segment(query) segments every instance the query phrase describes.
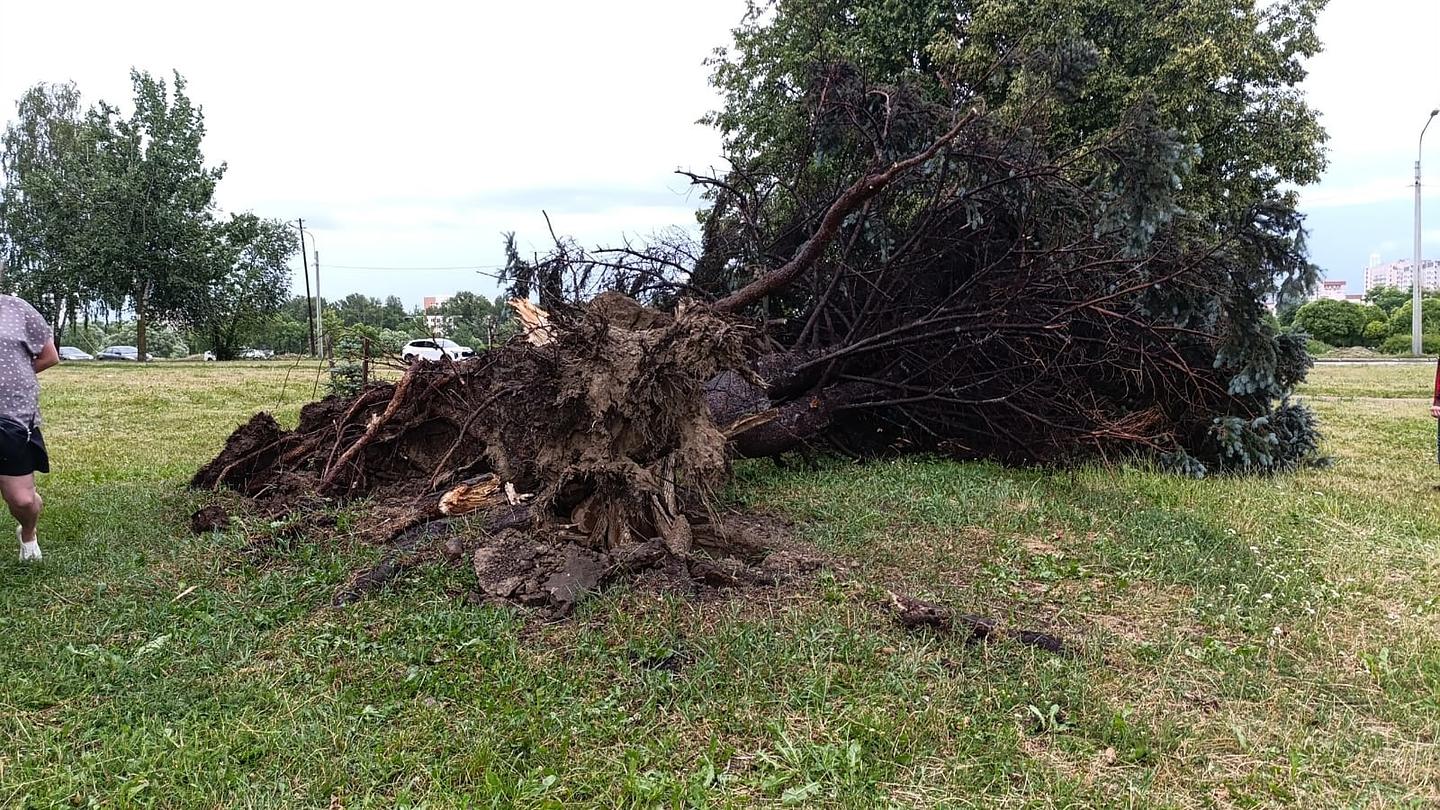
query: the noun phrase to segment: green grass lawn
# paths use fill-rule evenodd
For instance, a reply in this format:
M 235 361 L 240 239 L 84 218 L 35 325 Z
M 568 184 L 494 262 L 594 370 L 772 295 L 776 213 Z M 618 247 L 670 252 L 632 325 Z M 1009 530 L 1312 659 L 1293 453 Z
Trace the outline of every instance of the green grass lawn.
M 45 479 L 44 565 L 30 568 L 0 557 L 0 806 L 220 807 L 924 806 L 1429 807 L 1440 803 L 1440 504 L 1428 367 L 1321 367 L 1308 391 L 1326 427 L 1333 468 L 1270 479 L 1188 481 L 1130 467 L 1052 473 L 923 460 L 781 472 L 764 463 L 742 466 L 732 499 L 795 518 L 800 536 L 848 564 L 802 590 L 704 604 L 613 590 L 558 625 L 464 604 L 465 570 L 432 569 L 373 599 L 345 609 L 328 606 L 335 587 L 375 549 L 297 545 L 262 565 L 240 555 L 241 537 L 191 538 L 183 521 L 200 501 L 182 486 L 234 426 L 260 407 L 291 421 L 316 382 L 311 367 L 216 364 L 58 368 L 45 374 L 46 427 L 57 472 Z M 877 604 L 889 587 L 1075 639 L 1081 654 L 1067 659 L 1007 643 L 980 648 L 895 628 Z

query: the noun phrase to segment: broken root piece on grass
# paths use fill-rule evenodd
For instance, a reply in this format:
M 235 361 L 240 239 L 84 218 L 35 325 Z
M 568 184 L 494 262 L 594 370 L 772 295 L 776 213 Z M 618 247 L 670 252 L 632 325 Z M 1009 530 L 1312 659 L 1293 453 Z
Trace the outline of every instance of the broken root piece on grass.
M 962 633 L 966 643 L 982 643 L 1001 638 L 1006 638 L 1059 655 L 1069 655 L 1073 652 L 1061 639 L 1051 634 L 1027 630 L 1010 631 L 1002 630 L 995 619 L 969 614 L 956 613 L 948 608 L 903 594 L 888 592 L 897 622 L 907 629 L 929 628 L 942 633 Z
M 212 504 L 204 507 L 193 513 L 190 519 L 190 528 L 195 535 L 226 531 L 231 523 L 231 518 L 227 511 L 221 506 Z

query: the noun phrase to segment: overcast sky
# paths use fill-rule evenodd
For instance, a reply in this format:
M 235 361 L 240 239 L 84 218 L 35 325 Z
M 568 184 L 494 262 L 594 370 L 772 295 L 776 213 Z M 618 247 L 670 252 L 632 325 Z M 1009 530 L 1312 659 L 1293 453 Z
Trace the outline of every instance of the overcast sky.
M 494 282 L 472 270 L 398 270 L 342 268 L 492 268 L 501 261 L 501 232 L 515 229 L 523 245 L 542 250 L 549 240 L 541 210 L 548 211 L 557 229 L 591 243 L 693 222 L 696 200 L 674 169 L 706 169 L 719 163 L 719 136 L 693 122 L 716 104 L 702 62 L 740 19 L 744 0 L 531 0 L 527 2 L 243 2 L 0 0 L 0 95 L 7 120 L 18 97 L 33 83 L 75 80 L 86 99 L 128 102 L 131 66 L 162 74 L 179 69 L 207 116 L 206 155 L 229 166 L 218 196 L 224 209 L 289 219 L 303 216 L 316 235 L 327 298 L 357 291 L 417 304 L 422 296 L 472 289 L 494 293 Z M 1314 61 L 1308 89 L 1330 132 L 1331 168 L 1323 183 L 1305 192 L 1314 259 L 1334 277 L 1358 283 L 1370 253 L 1399 259 L 1411 253 L 1411 175 L 1419 131 L 1429 110 L 1440 104 L 1440 0 L 1333 0 L 1320 21 L 1327 52 Z M 1427 247 L 1440 256 L 1440 131 L 1427 136 L 1429 164 Z

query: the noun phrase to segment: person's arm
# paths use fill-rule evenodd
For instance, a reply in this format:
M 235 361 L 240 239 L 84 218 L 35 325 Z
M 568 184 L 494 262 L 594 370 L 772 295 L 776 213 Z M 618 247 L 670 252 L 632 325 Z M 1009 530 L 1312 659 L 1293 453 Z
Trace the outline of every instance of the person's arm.
M 57 364 L 59 360 L 55 342 L 55 335 L 40 313 L 32 306 L 23 302 L 23 332 L 22 345 L 32 357 L 33 372 L 38 373 Z
M 59 358 L 57 350 L 53 340 L 46 341 L 41 351 L 33 360 L 33 366 L 35 373 L 39 373 L 59 363 Z
M 1440 359 L 1437 359 L 1435 382 L 1431 411 L 1432 417 L 1440 418 Z

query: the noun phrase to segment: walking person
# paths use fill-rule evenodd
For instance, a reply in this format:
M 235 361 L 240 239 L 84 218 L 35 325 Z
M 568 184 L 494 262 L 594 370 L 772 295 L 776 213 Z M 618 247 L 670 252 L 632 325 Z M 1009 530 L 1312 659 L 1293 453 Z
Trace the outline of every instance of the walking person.
M 1437 364 L 1431 411 L 1431 416 L 1440 421 L 1440 358 L 1437 358 Z M 1440 463 L 1440 422 L 1437 422 L 1437 463 Z
M 38 311 L 19 297 L 0 294 L 0 494 L 19 525 L 16 530 L 22 561 L 38 561 L 42 557 L 36 529 L 44 505 L 36 487 L 35 472 L 49 473 L 48 455 L 40 428 L 38 373 L 59 362 L 52 331 Z

